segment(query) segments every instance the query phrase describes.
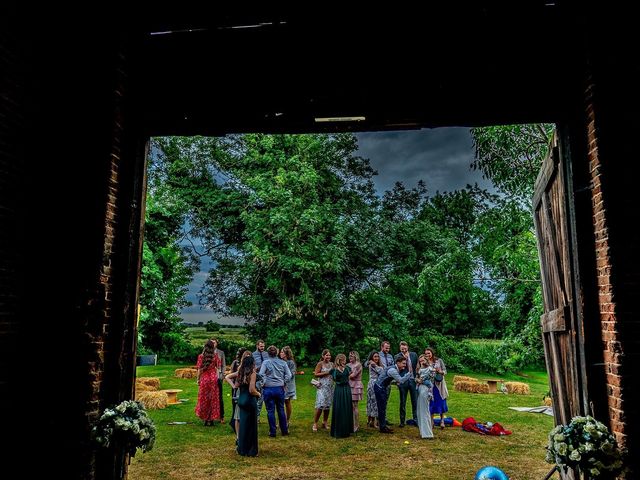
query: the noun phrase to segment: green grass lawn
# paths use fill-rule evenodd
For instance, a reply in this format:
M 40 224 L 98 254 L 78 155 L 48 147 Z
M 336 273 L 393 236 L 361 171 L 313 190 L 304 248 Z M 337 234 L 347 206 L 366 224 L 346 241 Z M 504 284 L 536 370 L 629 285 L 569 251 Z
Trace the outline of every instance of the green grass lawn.
M 179 365 L 137 367 L 137 376 L 160 376 L 161 388 L 182 388 L 178 398 L 188 400 L 181 404 L 149 412 L 157 427 L 157 439 L 154 449 L 144 454 L 139 451 L 129 467 L 130 480 L 161 479 L 199 480 L 206 478 L 237 479 L 249 478 L 270 479 L 397 479 L 400 475 L 411 478 L 472 479 L 481 466 L 496 465 L 503 469 L 511 479 L 541 479 L 551 468 L 544 460 L 547 433 L 554 426 L 552 417 L 540 414 L 516 412 L 507 406 L 539 406 L 548 387 L 546 372 L 525 372 L 526 377 L 510 376 L 505 379 L 527 382 L 531 388 L 531 395 L 473 394 L 455 392 L 452 385 L 453 371 L 447 375 L 450 397 L 448 401 L 450 415 L 461 421 L 470 415 L 478 421 L 499 422 L 514 434 L 503 437 L 491 437 L 465 432 L 458 428 L 436 429 L 434 441 L 421 440 L 416 427 L 398 428 L 398 391 L 394 385 L 388 409 L 389 419 L 396 425 L 394 435 L 384 435 L 366 427 L 366 401 L 360 403 L 361 430 L 348 439 L 333 439 L 327 431 L 311 432 L 316 388 L 310 385 L 312 368 L 303 368 L 306 374 L 297 376 L 297 399 L 294 403 L 289 437 L 269 438 L 265 408 L 259 427 L 259 456 L 255 458 L 242 457 L 236 454 L 233 434 L 228 424 L 205 427 L 194 413 L 197 396 L 196 380 L 174 378 L 174 371 Z M 230 388 L 225 383 L 224 392 L 226 420 L 231 416 Z M 470 372 L 459 372 L 484 379 L 501 377 Z M 184 425 L 168 425 L 174 421 L 188 422 Z

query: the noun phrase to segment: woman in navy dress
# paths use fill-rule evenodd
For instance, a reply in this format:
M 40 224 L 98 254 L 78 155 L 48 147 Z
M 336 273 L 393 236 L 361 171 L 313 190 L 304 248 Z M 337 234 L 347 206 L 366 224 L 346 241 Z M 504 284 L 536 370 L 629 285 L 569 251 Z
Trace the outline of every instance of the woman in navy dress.
M 241 365 L 238 371 L 237 383 L 239 386 L 239 395 L 238 400 L 239 416 L 238 443 L 237 450 L 238 454 L 245 456 L 258 456 L 258 434 L 257 399 L 262 394 L 255 388 L 256 381 L 255 360 L 251 354 L 242 359 Z
M 446 385 L 445 376 L 447 372 L 445 365 L 442 359 L 437 357 L 433 349 L 431 348 L 426 348 L 424 354 L 427 359 L 429 366 L 435 371 L 432 391 L 433 397 L 430 402 L 429 409 L 431 415 L 438 414 L 440 415 L 440 428 L 445 429 L 444 419 L 444 415 L 448 410 L 447 402 L 448 394 L 448 390 Z

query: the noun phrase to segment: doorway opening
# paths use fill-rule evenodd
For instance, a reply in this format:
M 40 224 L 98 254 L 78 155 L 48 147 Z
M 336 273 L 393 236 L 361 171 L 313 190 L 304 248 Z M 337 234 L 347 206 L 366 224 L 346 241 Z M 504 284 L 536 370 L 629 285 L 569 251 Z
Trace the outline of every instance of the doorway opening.
M 166 364 L 154 370 L 170 377 L 175 369 L 193 364 L 205 341 L 216 336 L 229 364 L 240 346 L 254 351 L 256 339 L 266 339 L 267 345 L 291 346 L 301 373 L 292 427 L 310 449 L 293 463 L 302 464 L 311 450 L 326 451 L 328 438 L 319 439 L 311 429 L 315 390 L 308 385 L 321 350 L 328 347 L 335 354 L 358 350 L 363 360 L 385 340 L 390 340 L 395 354 L 402 339 L 419 353 L 433 346 L 448 364 L 453 417 L 498 422 L 532 434 L 520 444 L 521 456 L 505 459 L 498 442 L 487 450 L 509 472 L 548 472 L 543 453 L 552 418 L 510 411 L 507 407 L 536 407 L 553 398 L 544 369 L 544 348 L 541 340 L 542 290 L 531 203 L 537 174 L 547 154 L 554 130 L 553 125 L 523 125 L 472 129 L 461 128 L 359 133 L 289 135 L 246 134 L 223 137 L 154 137 L 150 154 L 145 257 L 148 272 L 162 270 L 151 265 L 167 265 L 167 248 L 186 268 L 174 270 L 177 290 L 189 288 L 187 271 L 201 278 L 205 317 L 186 328 L 188 335 L 174 356 L 166 349 Z M 189 456 L 201 440 L 201 424 L 193 412 L 198 392 L 191 385 L 175 421 L 187 422 L 183 432 L 161 424 Z M 457 451 L 461 458 L 441 466 L 443 478 L 460 478 L 483 465 L 462 465 L 473 435 L 460 432 L 461 437 L 443 435 L 442 451 Z M 219 472 L 234 462 L 233 435 L 226 424 L 206 431 L 213 449 L 223 448 Z M 160 468 L 170 468 L 173 460 L 133 461 L 130 478 L 146 478 Z M 154 312 L 143 304 L 157 288 L 146 290 L 143 277 L 141 343 L 151 330 Z M 263 442 L 271 469 L 281 469 L 288 459 L 271 456 Z M 231 408 L 230 387 L 222 384 L 227 423 Z M 498 376 L 506 393 L 488 394 Z M 495 176 L 497 184 L 467 185 L 484 181 L 482 173 Z M 396 388 L 389 417 L 398 421 Z M 263 411 L 260 442 L 266 441 L 266 415 Z M 411 443 L 416 429 L 397 430 Z M 454 376 L 473 380 L 457 390 Z M 168 380 L 167 388 L 181 387 L 185 379 Z M 154 368 L 140 368 L 137 375 L 153 376 Z M 332 471 L 345 468 L 343 462 L 325 464 Z M 534 144 L 535 149 L 518 155 L 518 147 Z M 176 332 L 184 329 L 175 307 Z M 531 455 L 531 444 L 540 445 L 540 455 Z M 249 319 L 248 325 L 232 325 L 238 318 Z M 527 396 L 514 395 L 519 388 L 528 388 Z M 361 419 L 366 415 L 366 401 L 361 403 Z M 303 473 L 289 467 L 291 477 Z M 478 401 L 488 409 L 477 410 Z M 366 436 L 379 436 L 373 429 Z

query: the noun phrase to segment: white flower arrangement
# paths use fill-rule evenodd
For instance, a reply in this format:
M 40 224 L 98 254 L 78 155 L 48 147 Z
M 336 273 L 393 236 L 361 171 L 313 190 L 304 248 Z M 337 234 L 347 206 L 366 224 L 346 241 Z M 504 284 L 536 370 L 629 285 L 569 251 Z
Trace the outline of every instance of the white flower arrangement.
M 555 463 L 557 469 L 562 469 L 566 472 L 570 467 L 589 474 L 591 478 L 595 478 L 606 472 L 614 474 L 623 471 L 623 464 L 622 460 L 623 452 L 619 449 L 615 438 L 604 424 L 589 416 L 575 416 L 568 425 L 557 425 L 549 434 L 549 438 L 545 460 L 549 463 Z
M 126 400 L 112 408 L 107 408 L 99 419 L 98 423 L 92 430 L 93 439 L 100 445 L 106 448 L 115 445 L 122 445 L 132 458 L 139 447 L 144 452 L 151 450 L 155 442 L 156 434 L 156 428 L 154 422 L 148 415 L 143 405 L 139 402 L 131 400 Z

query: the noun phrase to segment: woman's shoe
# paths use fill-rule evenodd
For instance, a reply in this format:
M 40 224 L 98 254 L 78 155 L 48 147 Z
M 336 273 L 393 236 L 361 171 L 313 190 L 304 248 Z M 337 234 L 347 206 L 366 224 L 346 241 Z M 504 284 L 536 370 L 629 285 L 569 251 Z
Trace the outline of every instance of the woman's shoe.
M 326 430 L 328 430 L 330 427 L 326 424 L 328 423 L 324 422 L 322 424 L 322 428 Z
M 317 432 L 318 430 L 317 424 L 315 422 L 312 426 L 312 430 L 313 432 Z

